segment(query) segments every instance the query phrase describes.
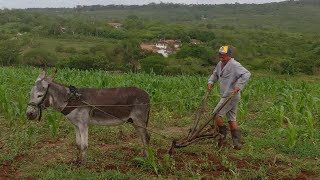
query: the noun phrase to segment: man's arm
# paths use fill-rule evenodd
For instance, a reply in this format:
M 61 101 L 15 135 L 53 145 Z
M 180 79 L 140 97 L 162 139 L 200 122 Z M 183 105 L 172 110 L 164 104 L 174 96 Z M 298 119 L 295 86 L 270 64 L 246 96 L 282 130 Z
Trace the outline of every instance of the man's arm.
M 238 92 L 244 88 L 244 87 L 247 83 L 251 75 L 252 74 L 239 63 L 236 63 L 235 68 L 235 72 L 237 79 L 234 89 L 235 92 Z
M 214 81 L 215 83 L 218 79 L 219 78 L 217 70 L 218 65 L 217 65 L 214 70 L 208 81 L 208 89 L 211 89 L 213 87 Z

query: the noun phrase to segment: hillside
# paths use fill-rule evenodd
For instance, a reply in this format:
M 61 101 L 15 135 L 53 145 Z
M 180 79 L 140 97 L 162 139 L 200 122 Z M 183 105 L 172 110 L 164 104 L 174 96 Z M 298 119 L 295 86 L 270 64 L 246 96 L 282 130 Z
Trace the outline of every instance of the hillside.
M 79 6 L 74 9 L 30 9 L 26 12 L 38 12 L 61 16 L 70 15 L 80 16 L 83 18 L 98 20 L 115 20 L 122 21 L 129 15 L 135 15 L 146 20 L 152 20 L 165 22 L 186 23 L 194 23 L 199 22 L 211 23 L 217 27 L 230 26 L 234 28 L 239 28 L 272 29 L 276 29 L 294 32 L 318 32 L 320 25 L 319 23 L 314 23 L 320 19 L 320 4 L 316 0 L 314 3 L 306 1 L 292 1 L 276 3 L 260 4 L 235 4 L 213 5 L 195 5 L 169 4 L 164 3 L 158 4 L 151 4 L 140 6 L 126 6 L 120 5 L 98 6 Z
M 317 31 L 320 27 L 320 23 L 315 23 L 320 17 L 320 6 L 318 2 L 305 0 L 255 5 L 255 4 L 196 5 L 166 4 L 150 4 L 142 6 L 80 6 L 76 8 L 7 10 L 0 10 L 0 41 L 0 61 L 2 65 L 19 64 L 57 66 L 85 69 L 98 69 L 128 71 L 151 71 L 161 74 L 202 74 L 207 75 L 218 61 L 215 52 L 222 45 L 228 44 L 234 47 L 234 57 L 245 64 L 252 70 L 260 70 L 286 74 L 304 73 L 309 74 L 320 74 L 320 39 Z M 161 39 L 178 40 L 182 42 L 182 48 L 165 58 L 158 54 L 141 50 L 139 45 L 143 42 L 153 44 Z M 122 24 L 121 28 L 116 29 L 109 25 L 110 21 Z M 195 45 L 191 44 L 194 38 L 202 43 Z

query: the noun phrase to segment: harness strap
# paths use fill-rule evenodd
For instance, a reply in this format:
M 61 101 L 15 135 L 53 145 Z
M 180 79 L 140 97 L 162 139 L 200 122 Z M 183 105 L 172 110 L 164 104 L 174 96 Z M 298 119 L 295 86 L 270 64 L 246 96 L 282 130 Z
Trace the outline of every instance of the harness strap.
M 67 115 L 73 110 L 77 108 L 78 107 L 69 107 L 68 105 L 71 99 L 72 100 L 80 100 L 81 96 L 81 95 L 78 90 L 75 86 L 69 85 L 68 88 L 69 88 L 69 92 L 66 94 L 66 98 L 65 102 L 67 102 L 67 105 L 61 109 L 63 110 L 59 111 L 66 116 Z

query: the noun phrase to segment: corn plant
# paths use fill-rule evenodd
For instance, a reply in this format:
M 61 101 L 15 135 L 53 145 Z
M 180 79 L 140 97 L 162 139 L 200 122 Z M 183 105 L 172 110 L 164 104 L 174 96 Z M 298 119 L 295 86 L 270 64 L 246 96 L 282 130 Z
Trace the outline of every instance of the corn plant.
M 176 171 L 175 170 L 175 166 L 176 167 L 175 161 L 169 154 L 165 154 L 163 157 L 163 158 L 161 166 L 161 170 L 166 174 L 172 172 Z
M 309 128 L 308 127 L 309 134 L 310 132 L 310 136 L 313 140 L 314 138 L 314 134 L 315 130 L 314 125 L 314 119 L 312 113 L 309 111 L 307 111 L 306 114 L 306 121 Z
M 279 127 L 282 127 L 283 126 L 284 114 L 284 108 L 285 107 L 281 106 L 278 113 L 279 113 L 278 116 L 279 114 L 278 119 Z
M 132 160 L 139 162 L 143 167 L 148 168 L 152 168 L 152 169 L 157 175 L 159 172 L 159 168 L 160 166 L 157 161 L 155 156 L 155 152 L 151 147 L 147 147 L 147 151 L 148 157 L 149 158 L 137 157 Z
M 287 137 L 288 145 L 291 149 L 292 148 L 295 146 L 296 142 L 296 136 L 297 136 L 295 127 L 294 126 L 290 120 L 289 118 L 286 118 L 288 123 L 287 132 Z

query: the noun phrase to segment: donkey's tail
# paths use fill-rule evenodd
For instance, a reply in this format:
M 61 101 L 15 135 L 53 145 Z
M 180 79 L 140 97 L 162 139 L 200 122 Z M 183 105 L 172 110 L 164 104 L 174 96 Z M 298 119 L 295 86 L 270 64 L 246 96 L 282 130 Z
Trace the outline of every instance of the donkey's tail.
M 149 118 L 150 113 L 150 109 L 151 109 L 149 105 L 148 110 L 148 111 L 146 119 L 146 128 L 148 126 L 149 120 L 150 116 Z

